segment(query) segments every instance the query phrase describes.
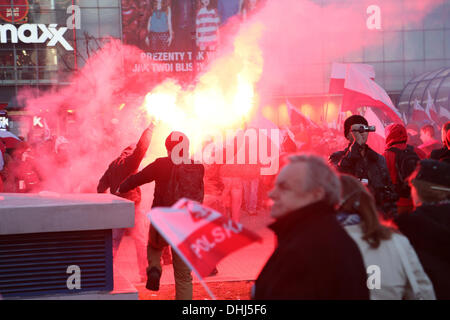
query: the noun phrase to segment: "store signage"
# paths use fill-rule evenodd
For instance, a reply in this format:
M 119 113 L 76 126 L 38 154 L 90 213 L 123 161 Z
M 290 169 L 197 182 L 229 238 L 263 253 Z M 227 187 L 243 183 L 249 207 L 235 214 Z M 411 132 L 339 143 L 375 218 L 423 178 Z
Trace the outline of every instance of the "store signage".
M 4 0 L 0 2 L 0 18 L 7 22 L 19 23 L 23 23 L 27 21 L 27 17 L 29 10 L 29 5 L 28 0 L 15 0 L 12 6 L 10 0 Z
M 67 29 L 67 27 L 60 27 L 58 28 L 57 24 L 51 24 L 47 26 L 43 24 L 24 24 L 18 27 L 12 24 L 5 24 L 0 26 L 0 43 L 7 43 L 8 40 L 7 33 L 9 30 L 10 34 L 11 43 L 18 43 L 19 41 L 23 43 L 43 43 L 48 40 L 47 46 L 55 46 L 59 42 L 65 49 L 69 51 L 73 51 L 72 46 L 65 40 L 63 36 Z M 39 31 L 42 33 L 39 36 Z

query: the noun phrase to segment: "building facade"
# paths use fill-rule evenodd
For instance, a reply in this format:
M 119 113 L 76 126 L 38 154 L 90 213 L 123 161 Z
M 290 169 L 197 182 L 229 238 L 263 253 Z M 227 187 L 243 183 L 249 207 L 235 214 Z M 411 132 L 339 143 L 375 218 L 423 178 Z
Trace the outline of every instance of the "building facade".
M 0 44 L 0 108 L 6 109 L 11 116 L 12 130 L 14 132 L 14 115 L 21 115 L 22 103 L 16 99 L 18 91 L 28 86 L 44 92 L 56 86 L 66 86 L 70 84 L 70 75 L 82 67 L 91 54 L 100 48 L 111 37 L 121 39 L 126 43 L 136 45 L 145 51 L 151 51 L 151 42 L 147 34 L 149 15 L 153 12 L 156 1 L 144 0 L 1 0 L 0 5 L 0 23 L 2 40 Z M 349 63 L 365 63 L 373 66 L 376 73 L 375 81 L 387 91 L 394 103 L 404 112 L 409 113 L 411 99 L 405 96 L 409 91 L 402 90 L 414 79 L 420 79 L 423 74 L 450 67 L 450 2 L 443 1 L 420 19 L 411 21 L 399 15 L 397 23 L 391 23 L 385 15 L 387 8 L 393 4 L 398 8 L 420 0 L 376 0 L 371 3 L 371 10 L 360 10 L 363 23 L 375 13 L 380 22 L 373 27 L 367 26 L 364 36 L 373 40 L 378 44 L 362 46 L 331 61 L 319 53 L 313 61 L 304 61 L 313 76 L 309 81 L 283 86 L 271 93 L 274 97 L 271 110 L 266 110 L 277 123 L 283 124 L 288 117 L 284 103 L 287 97 L 296 107 L 316 121 L 328 121 L 336 117 L 342 97 L 327 94 L 332 62 Z M 195 16 L 198 11 L 198 2 L 191 0 L 161 1 L 172 8 L 172 25 L 175 35 L 170 50 L 191 50 L 196 57 L 195 36 Z M 26 32 L 20 37 L 20 27 L 25 24 L 33 25 L 41 24 L 47 27 L 56 23 L 58 29 L 67 28 L 63 35 L 67 47 L 60 42 L 50 45 L 50 37 L 45 41 L 30 43 L 31 36 Z M 212 1 L 220 16 L 231 13 L 243 15 L 237 6 L 224 7 L 223 3 L 228 5 L 238 0 Z M 325 10 L 329 5 L 344 4 L 350 7 L 360 5 L 360 0 L 311 0 Z M 439 91 L 439 98 L 432 95 L 436 90 L 430 92 L 436 105 L 448 108 L 448 89 L 445 84 Z M 346 34 L 336 34 L 335 42 L 324 41 L 321 51 L 330 50 L 331 46 L 339 46 L 339 39 L 345 38 Z M 183 61 L 187 67 L 182 69 L 182 73 L 196 73 L 195 61 Z M 4 25 L 15 25 L 18 36 L 17 41 L 12 41 L 14 36 Z M 293 70 L 301 70 L 302 65 L 292 65 Z M 400 103 L 401 92 L 408 103 Z
M 33 88 L 39 94 L 56 87 L 70 85 L 70 75 L 78 69 L 83 67 L 90 54 L 96 51 L 111 37 L 121 39 L 121 4 L 119 0 L 1 0 L 0 5 L 0 26 L 1 30 L 0 55 L 0 108 L 7 109 L 10 120 L 10 130 L 18 135 L 23 133 L 17 122 L 22 122 L 27 115 L 22 110 L 24 104 L 17 100 L 17 93 L 24 88 Z

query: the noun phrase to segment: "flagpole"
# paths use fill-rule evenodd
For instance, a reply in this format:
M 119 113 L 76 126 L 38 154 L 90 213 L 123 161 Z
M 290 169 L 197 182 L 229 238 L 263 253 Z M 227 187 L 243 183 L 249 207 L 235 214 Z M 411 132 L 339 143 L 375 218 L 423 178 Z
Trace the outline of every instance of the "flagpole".
M 202 285 L 207 292 L 210 296 L 212 300 L 217 300 L 217 299 L 203 280 L 203 279 L 198 272 L 193 266 L 184 256 L 178 249 L 177 246 L 172 243 L 170 239 L 164 237 L 164 238 L 169 244 L 172 248 L 174 250 L 175 250 L 178 255 L 186 264 L 196 275 Z M 161 235 L 165 234 L 159 228 L 156 224 L 152 225 L 157 229 L 160 234 Z M 151 219 L 150 214 L 148 212 L 147 216 Z

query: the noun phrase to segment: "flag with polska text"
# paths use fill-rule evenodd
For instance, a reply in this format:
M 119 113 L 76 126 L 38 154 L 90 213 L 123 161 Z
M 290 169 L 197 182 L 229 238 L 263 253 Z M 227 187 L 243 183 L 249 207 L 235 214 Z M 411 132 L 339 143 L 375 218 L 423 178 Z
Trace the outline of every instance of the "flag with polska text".
M 243 227 L 243 225 L 233 221 L 220 213 L 197 202 L 185 198 L 181 199 L 171 207 L 157 207 L 151 210 L 147 215 L 150 219 L 152 226 L 156 228 L 160 234 L 177 253 L 190 268 L 194 269 L 199 276 L 204 277 L 209 275 L 214 269 L 219 261 L 231 253 L 251 244 L 256 241 L 262 242 L 262 238 L 257 234 Z

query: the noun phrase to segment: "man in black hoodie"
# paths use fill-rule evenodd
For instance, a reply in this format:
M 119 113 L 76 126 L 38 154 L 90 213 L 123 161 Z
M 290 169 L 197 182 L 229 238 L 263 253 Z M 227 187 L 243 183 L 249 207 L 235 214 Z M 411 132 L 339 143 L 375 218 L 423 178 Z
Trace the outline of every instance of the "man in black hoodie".
M 369 299 L 369 291 L 366 284 L 367 278 L 362 256 L 356 244 L 339 224 L 335 215 L 335 208 L 340 198 L 340 182 L 337 176 L 329 166 L 321 159 L 315 156 L 291 156 L 289 164 L 283 168 L 277 178 L 274 189 L 268 195 L 273 201 L 271 216 L 277 220 L 269 227 L 276 233 L 278 241 L 277 247 L 258 277 L 255 283 L 254 299 L 263 300 L 286 299 L 295 300 L 316 299 Z
M 131 175 L 137 172 L 140 164 L 146 153 L 151 141 L 154 126 L 152 122 L 143 132 L 137 144 L 138 145 L 131 145 L 124 149 L 118 158 L 111 162 L 108 168 L 99 181 L 97 188 L 97 193 L 105 193 L 109 187 L 110 193 L 135 202 L 135 225 L 131 230 L 131 235 L 135 242 L 140 276 L 142 282 L 145 278 L 147 261 L 146 257 L 145 226 L 142 214 L 140 210 L 141 195 L 141 191 L 139 187 L 133 188 L 122 193 L 118 191 L 120 184 Z M 122 239 L 125 229 L 115 229 L 113 232 L 113 250 L 115 255 Z
M 169 207 L 176 203 L 181 197 L 185 197 L 199 202 L 203 202 L 204 192 L 203 178 L 204 176 L 204 168 L 202 164 L 193 163 L 189 158 L 189 141 L 187 136 L 180 132 L 173 131 L 166 139 L 165 144 L 168 155 L 167 157 L 158 158 L 136 174 L 130 176 L 120 185 L 119 192 L 127 192 L 141 185 L 155 181 L 154 197 L 153 199 L 152 208 L 159 207 Z M 164 248 L 168 245 L 160 234 L 150 224 L 149 237 L 147 247 L 147 255 L 148 263 L 146 288 L 155 291 L 159 291 L 159 284 L 162 271 L 160 260 Z M 191 300 L 193 292 L 191 270 L 172 248 L 172 254 L 175 282 L 176 300 Z M 172 194 L 173 190 L 172 185 L 178 181 L 173 181 L 174 173 L 180 172 L 181 164 L 175 163 L 182 159 L 186 160 L 185 167 L 187 176 L 182 177 L 182 184 L 187 188 L 182 188 L 185 192 L 182 196 Z M 192 193 L 188 195 L 186 191 L 191 191 Z

